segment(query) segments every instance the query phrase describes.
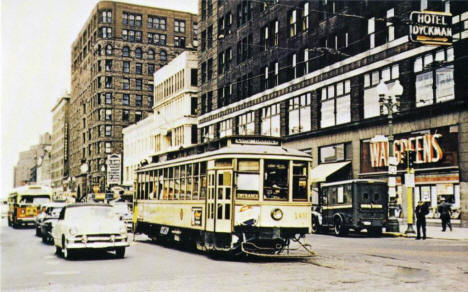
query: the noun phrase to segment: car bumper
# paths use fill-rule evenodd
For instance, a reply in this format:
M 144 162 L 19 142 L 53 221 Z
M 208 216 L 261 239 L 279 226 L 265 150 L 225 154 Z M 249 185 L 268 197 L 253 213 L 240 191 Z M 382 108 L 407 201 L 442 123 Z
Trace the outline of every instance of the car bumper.
M 19 223 L 26 224 L 30 224 L 34 225 L 36 224 L 35 219 L 36 218 L 17 218 L 17 222 Z
M 83 243 L 71 242 L 67 244 L 67 248 L 70 249 L 113 249 L 119 247 L 126 247 L 130 246 L 128 241 L 122 242 L 124 241 L 120 242 L 113 242 L 115 243 L 107 242 L 101 242 Z

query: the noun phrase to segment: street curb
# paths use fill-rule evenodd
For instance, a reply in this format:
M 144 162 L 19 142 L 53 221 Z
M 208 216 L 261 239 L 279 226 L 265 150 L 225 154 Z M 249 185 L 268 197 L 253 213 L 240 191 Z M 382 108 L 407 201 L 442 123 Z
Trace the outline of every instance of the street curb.
M 404 233 L 394 232 L 383 232 L 383 235 L 394 237 L 401 237 L 410 238 L 414 238 L 417 236 L 413 235 L 409 235 Z M 451 238 L 435 237 L 427 236 L 427 239 L 436 239 L 445 240 L 462 241 L 468 241 L 468 238 Z

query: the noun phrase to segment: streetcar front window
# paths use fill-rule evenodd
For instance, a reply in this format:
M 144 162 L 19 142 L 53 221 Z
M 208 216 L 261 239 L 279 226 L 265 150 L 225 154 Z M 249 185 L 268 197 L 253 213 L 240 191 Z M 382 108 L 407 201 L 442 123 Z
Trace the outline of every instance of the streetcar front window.
M 289 161 L 279 160 L 265 160 L 264 185 L 264 200 L 288 200 L 288 177 Z
M 260 184 L 260 165 L 259 160 L 244 160 L 240 159 L 238 162 L 238 172 L 236 176 L 237 185 L 237 199 L 243 199 L 258 200 L 259 196 Z

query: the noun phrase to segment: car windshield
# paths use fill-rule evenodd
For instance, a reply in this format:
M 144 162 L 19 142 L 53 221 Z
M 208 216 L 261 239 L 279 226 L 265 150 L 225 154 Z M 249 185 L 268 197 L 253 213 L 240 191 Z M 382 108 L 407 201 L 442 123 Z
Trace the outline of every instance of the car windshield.
M 47 214 L 48 215 L 52 217 L 59 217 L 59 215 L 61 211 L 64 208 L 62 207 L 49 207 L 46 212 Z
M 50 197 L 48 196 L 24 196 L 20 198 L 20 203 L 24 204 L 28 204 L 41 205 L 50 202 Z
M 65 218 L 67 219 L 79 221 L 82 220 L 90 220 L 88 219 L 99 220 L 113 219 L 117 217 L 116 216 L 111 207 L 107 206 L 82 206 L 78 207 L 67 208 Z

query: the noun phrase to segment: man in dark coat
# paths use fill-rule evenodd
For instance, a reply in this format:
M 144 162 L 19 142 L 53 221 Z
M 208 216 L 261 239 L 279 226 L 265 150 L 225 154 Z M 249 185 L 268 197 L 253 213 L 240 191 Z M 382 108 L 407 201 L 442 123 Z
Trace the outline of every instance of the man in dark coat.
M 447 225 L 450 229 L 450 231 L 452 231 L 451 218 L 451 204 L 445 202 L 445 198 L 443 198 L 442 197 L 441 202 L 438 206 L 438 212 L 440 213 L 440 217 L 442 222 L 442 231 L 444 232 L 446 231 L 446 227 Z
M 417 231 L 417 235 L 416 239 L 418 240 L 421 239 L 421 228 L 423 236 L 422 239 L 425 240 L 426 238 L 426 216 L 429 212 L 428 206 L 421 201 L 419 201 L 417 206 L 416 207 L 415 211 L 416 219 Z

